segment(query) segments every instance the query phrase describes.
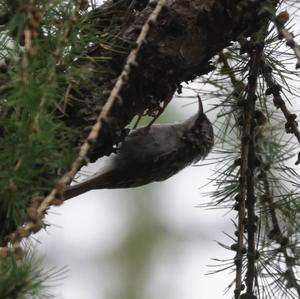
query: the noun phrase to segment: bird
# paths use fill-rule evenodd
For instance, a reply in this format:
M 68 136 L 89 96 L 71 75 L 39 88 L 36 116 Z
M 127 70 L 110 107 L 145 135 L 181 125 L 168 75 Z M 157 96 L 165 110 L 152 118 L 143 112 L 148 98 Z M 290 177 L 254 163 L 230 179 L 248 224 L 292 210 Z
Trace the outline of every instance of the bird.
M 199 108 L 197 113 L 183 122 L 168 124 L 155 124 L 131 130 L 125 139 L 118 147 L 117 152 L 109 156 L 107 165 L 93 175 L 82 182 L 67 187 L 63 195 L 65 200 L 75 197 L 91 190 L 100 189 L 134 188 L 154 182 L 164 181 L 177 173 L 189 165 L 205 158 L 212 149 L 214 142 L 214 133 L 212 124 L 204 113 L 201 99 L 198 95 Z

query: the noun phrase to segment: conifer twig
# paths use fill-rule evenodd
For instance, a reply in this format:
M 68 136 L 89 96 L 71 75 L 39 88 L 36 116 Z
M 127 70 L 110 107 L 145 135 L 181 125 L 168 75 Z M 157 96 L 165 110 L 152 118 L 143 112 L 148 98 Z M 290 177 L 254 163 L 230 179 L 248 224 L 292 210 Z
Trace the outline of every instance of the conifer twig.
M 244 82 L 236 77 L 234 71 L 229 64 L 227 55 L 226 55 L 223 51 L 219 53 L 219 62 L 222 62 L 224 68 L 226 73 L 229 75 L 230 80 L 233 87 L 233 95 L 234 95 L 238 98 L 240 98 L 245 88 Z
M 267 172 L 264 170 L 262 170 L 260 176 L 262 180 L 264 191 L 265 192 L 264 196 L 264 200 L 267 204 L 269 212 L 269 216 L 271 219 L 272 229 L 269 233 L 268 237 L 276 242 L 280 247 L 278 252 L 282 252 L 284 257 L 286 269 L 285 273 L 289 272 L 288 273 L 288 277 L 285 277 L 289 286 L 293 288 L 297 293 L 300 299 L 300 285 L 297 278 L 295 273 L 293 267 L 297 266 L 296 265 L 289 255 L 288 250 L 289 238 L 283 234 L 282 230 L 280 226 L 280 222 L 277 215 L 275 205 L 272 194 L 270 188 L 269 180 Z
M 255 48 L 253 53 L 250 53 L 250 65 L 247 90 L 247 98 L 244 104 L 243 115 L 243 126 L 241 150 L 240 181 L 240 189 L 238 197 L 238 234 L 237 253 L 235 258 L 236 270 L 236 281 L 235 298 L 239 299 L 242 288 L 242 266 L 244 243 L 244 231 L 246 227 L 248 234 L 247 243 L 248 241 L 247 257 L 248 261 L 247 266 L 247 275 L 246 280 L 247 288 L 246 295 L 253 295 L 253 290 L 255 275 L 255 234 L 256 230 L 255 221 L 255 204 L 254 181 L 255 159 L 255 141 L 254 134 L 255 130 L 253 121 L 254 119 L 257 82 L 259 74 L 260 61 L 263 48 Z M 247 219 L 246 216 L 246 210 L 247 212 Z
M 286 44 L 293 50 L 298 61 L 297 60 L 296 68 L 300 68 L 300 47 L 298 43 L 294 40 L 294 38 L 293 34 L 286 29 L 284 28 L 283 28 L 279 31 L 283 38 L 284 37 L 286 41 Z
M 120 92 L 124 85 L 126 84 L 131 71 L 132 67 L 137 64 L 137 57 L 142 46 L 146 40 L 146 39 L 151 27 L 155 24 L 159 15 L 165 4 L 166 0 L 159 0 L 156 6 L 144 24 L 138 37 L 134 48 L 130 51 L 123 69 L 116 82 L 107 100 L 101 110 L 94 125 L 91 130 L 87 138 L 81 147 L 77 158 L 73 163 L 70 170 L 64 174 L 50 194 L 41 200 L 40 203 L 33 214 L 36 221 L 31 221 L 18 228 L 15 233 L 13 233 L 6 237 L 7 243 L 11 243 L 12 246 L 10 252 L 20 247 L 20 242 L 22 238 L 27 237 L 32 233 L 39 231 L 43 227 L 42 220 L 49 206 L 63 204 L 63 194 L 65 189 L 85 161 L 92 144 L 96 141 L 103 124 L 107 119 L 115 101 L 120 97 Z M 0 256 L 8 252 L 8 247 L 0 247 Z M 37 222 L 41 223 L 37 228 L 36 224 Z
M 290 47 L 293 50 L 297 60 L 296 68 L 300 68 L 300 45 L 295 41 L 293 33 L 286 29 L 285 27 L 285 23 L 287 23 L 289 19 L 289 15 L 287 11 L 283 11 L 277 15 L 274 22 L 277 28 L 279 35 L 280 39 L 284 38 L 286 41 L 286 45 Z
M 234 294 L 236 299 L 238 299 L 243 288 L 242 285 L 242 270 L 243 254 L 245 253 L 244 242 L 244 236 L 246 208 L 245 204 L 246 190 L 246 182 L 245 178 L 248 165 L 248 155 L 249 147 L 248 142 L 242 142 L 241 151 L 240 165 L 239 194 L 235 196 L 236 201 L 236 205 L 238 212 L 237 237 L 237 243 L 233 245 L 236 251 L 236 255 L 234 260 L 236 268 L 235 287 Z M 224 52 L 219 52 L 219 62 L 223 63 L 223 68 L 224 68 L 229 77 L 234 90 L 234 94 L 238 101 L 242 101 L 243 90 L 236 90 L 238 83 L 244 83 L 238 80 L 235 75 L 233 69 L 229 66 L 228 58 Z M 249 122 L 243 126 L 243 136 L 249 136 L 250 130 Z M 247 109 L 244 109 L 244 116 L 245 118 Z
M 287 133 L 293 133 L 297 139 L 300 144 L 300 132 L 298 128 L 298 124 L 296 121 L 297 115 L 290 112 L 287 107 L 281 95 L 281 87 L 275 80 L 272 74 L 272 67 L 266 63 L 266 62 L 262 57 L 262 73 L 266 82 L 267 86 L 266 95 L 273 95 L 273 101 L 274 105 L 277 109 L 280 108 L 286 119 L 285 129 Z M 298 162 L 297 160 L 296 164 L 300 164 L 300 157 L 298 157 Z
M 254 283 L 256 275 L 255 262 L 257 257 L 255 237 L 256 233 L 256 226 L 255 203 L 255 173 L 256 163 L 255 140 L 255 125 L 254 121 L 255 117 L 255 105 L 258 79 L 260 68 L 260 64 L 263 48 L 257 47 L 251 56 L 250 63 L 250 67 L 248 81 L 248 94 L 247 99 L 249 112 L 246 113 L 249 114 L 250 128 L 248 160 L 247 179 L 247 199 L 246 203 L 247 211 L 247 221 L 246 225 L 247 229 L 247 241 L 248 245 L 247 254 L 247 261 L 248 259 L 247 268 L 246 281 L 247 289 L 246 293 L 249 297 L 254 295 Z

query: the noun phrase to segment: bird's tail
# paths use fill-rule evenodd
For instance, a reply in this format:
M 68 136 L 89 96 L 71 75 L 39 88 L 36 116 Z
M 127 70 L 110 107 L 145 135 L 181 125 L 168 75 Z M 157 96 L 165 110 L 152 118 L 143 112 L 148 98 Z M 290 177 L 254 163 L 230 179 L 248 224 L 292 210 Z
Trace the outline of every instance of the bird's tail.
M 97 174 L 80 183 L 67 187 L 67 188 L 64 193 L 64 200 L 66 200 L 75 197 L 91 190 L 97 189 L 101 189 L 112 188 L 112 179 L 115 175 L 111 172 L 107 172 L 109 173 Z

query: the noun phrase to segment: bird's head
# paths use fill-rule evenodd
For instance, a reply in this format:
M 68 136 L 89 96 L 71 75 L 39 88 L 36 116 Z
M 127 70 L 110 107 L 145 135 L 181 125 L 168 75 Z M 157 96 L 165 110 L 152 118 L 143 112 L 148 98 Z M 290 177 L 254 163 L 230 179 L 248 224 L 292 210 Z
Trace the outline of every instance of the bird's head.
M 198 111 L 196 114 L 186 121 L 186 127 L 187 137 L 186 139 L 195 150 L 200 150 L 202 158 L 206 156 L 211 149 L 214 143 L 214 136 L 213 127 L 211 123 L 204 112 L 203 105 L 200 97 L 198 95 Z

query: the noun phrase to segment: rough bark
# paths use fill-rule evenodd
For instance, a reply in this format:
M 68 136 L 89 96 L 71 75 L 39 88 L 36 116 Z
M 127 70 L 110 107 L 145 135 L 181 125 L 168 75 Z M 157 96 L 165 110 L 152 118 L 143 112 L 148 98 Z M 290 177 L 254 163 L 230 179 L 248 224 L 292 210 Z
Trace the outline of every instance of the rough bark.
M 241 37 L 245 37 L 258 28 L 261 20 L 265 17 L 262 13 L 258 16 L 255 3 L 248 1 L 219 0 L 168 0 L 165 8 L 160 15 L 157 23 L 153 27 L 145 44 L 139 56 L 138 63 L 128 79 L 128 83 L 122 91 L 120 100 L 114 105 L 109 118 L 101 132 L 95 145 L 89 157 L 92 161 L 112 151 L 112 146 L 124 136 L 124 127 L 131 121 L 134 116 L 146 111 L 150 114 L 159 110 L 159 105 L 172 95 L 180 86 L 182 82 L 191 80 L 212 70 L 211 59 L 231 42 Z M 83 128 L 80 138 L 81 142 L 87 135 L 90 127 L 94 122 L 98 113 L 105 102 L 108 94 L 121 70 L 127 54 L 134 43 L 145 21 L 153 9 L 155 2 L 145 6 L 145 2 L 141 10 L 131 15 L 130 23 L 125 23 L 120 33 L 115 37 L 114 42 L 121 43 L 128 50 L 120 54 L 114 53 L 110 64 L 111 72 L 103 77 L 92 78 L 97 88 L 89 89 L 82 87 L 74 92 L 79 99 L 68 108 L 66 121 L 71 127 Z M 105 55 L 105 50 L 100 46 L 96 46 L 89 51 L 88 56 L 92 57 L 99 57 Z M 87 62 L 83 61 L 79 62 L 83 65 L 91 63 L 89 58 Z M 97 63 L 93 63 L 93 68 L 98 68 Z

